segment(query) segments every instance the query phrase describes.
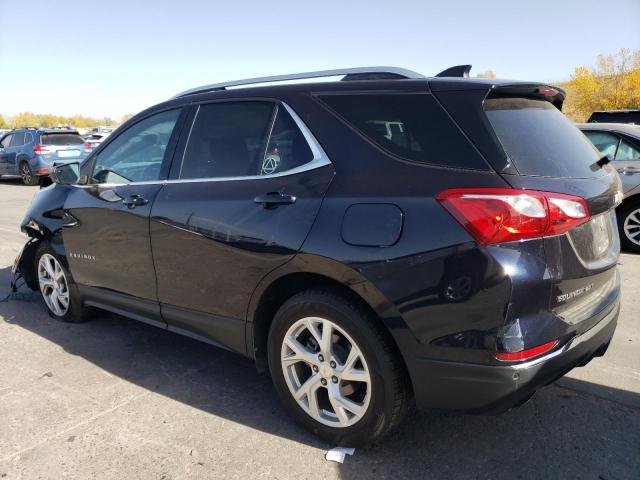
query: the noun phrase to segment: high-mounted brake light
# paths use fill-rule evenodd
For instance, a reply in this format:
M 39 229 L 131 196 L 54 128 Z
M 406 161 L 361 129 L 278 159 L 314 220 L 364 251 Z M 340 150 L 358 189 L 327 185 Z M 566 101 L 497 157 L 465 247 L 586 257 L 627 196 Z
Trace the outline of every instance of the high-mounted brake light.
M 497 359 L 503 361 L 519 361 L 531 359 L 547 352 L 554 348 L 559 343 L 558 339 L 535 347 L 517 352 L 493 352 L 493 356 Z
M 37 154 L 40 155 L 50 153 L 52 152 L 46 147 L 38 144 L 33 147 L 33 151 Z
M 562 234 L 589 220 L 589 210 L 586 201 L 579 197 L 557 193 L 528 190 L 480 188 L 476 189 L 449 189 L 438 194 L 436 198 L 473 236 L 482 245 L 500 243 Z
M 559 94 L 559 91 L 553 88 L 549 87 L 540 87 L 536 89 L 539 94 L 540 94 L 548 96 L 555 96 Z

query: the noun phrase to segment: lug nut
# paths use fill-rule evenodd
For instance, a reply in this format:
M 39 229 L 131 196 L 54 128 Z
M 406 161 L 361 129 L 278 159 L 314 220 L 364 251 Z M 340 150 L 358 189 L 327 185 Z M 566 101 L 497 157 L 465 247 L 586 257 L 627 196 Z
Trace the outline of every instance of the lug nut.
M 336 364 L 335 361 L 331 361 L 330 364 L 331 368 L 336 368 Z
M 324 358 L 322 354 L 318 355 L 318 358 L 320 362 L 323 362 L 324 360 Z
M 321 379 L 321 383 L 324 387 L 327 383 L 327 382 L 325 378 L 323 378 Z
M 313 369 L 314 372 L 318 372 L 319 370 L 318 366 L 317 365 L 313 365 L 312 369 Z
M 332 376 L 332 382 L 334 383 L 338 383 L 338 378 L 336 376 Z

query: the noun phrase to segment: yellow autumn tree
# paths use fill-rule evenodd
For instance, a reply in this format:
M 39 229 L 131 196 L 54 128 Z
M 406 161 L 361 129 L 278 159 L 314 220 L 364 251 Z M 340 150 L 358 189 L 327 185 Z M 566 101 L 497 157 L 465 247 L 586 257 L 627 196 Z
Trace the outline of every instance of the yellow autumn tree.
M 568 82 L 562 86 L 567 90 L 567 97 L 563 110 L 569 117 L 577 121 L 585 121 L 593 111 L 635 108 L 640 108 L 640 50 L 621 49 L 616 55 L 599 55 L 593 67 L 577 67 Z

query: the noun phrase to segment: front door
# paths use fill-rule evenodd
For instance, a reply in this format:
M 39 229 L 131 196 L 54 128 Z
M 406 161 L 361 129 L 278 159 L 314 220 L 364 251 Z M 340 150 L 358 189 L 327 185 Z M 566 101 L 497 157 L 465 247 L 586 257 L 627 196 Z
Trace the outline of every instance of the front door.
M 301 246 L 312 225 L 334 171 L 322 150 L 294 112 L 284 105 L 265 101 L 233 101 L 201 105 L 196 114 L 182 162 L 156 199 L 151 214 L 151 236 L 162 314 L 170 329 L 187 331 L 209 338 L 233 350 L 245 352 L 245 317 L 250 298 L 259 281 L 270 271 L 291 259 Z
M 136 123 L 113 139 L 89 161 L 89 179 L 86 185 L 75 185 L 65 203 L 63 238 L 66 253 L 74 280 L 80 287 L 87 303 L 99 306 L 109 306 L 111 310 L 121 309 L 132 313 L 144 321 L 158 321 L 160 317 L 156 293 L 156 283 L 149 234 L 149 216 L 153 203 L 162 187 L 162 176 L 170 159 L 177 134 L 176 127 L 180 113 L 180 108 L 151 115 Z

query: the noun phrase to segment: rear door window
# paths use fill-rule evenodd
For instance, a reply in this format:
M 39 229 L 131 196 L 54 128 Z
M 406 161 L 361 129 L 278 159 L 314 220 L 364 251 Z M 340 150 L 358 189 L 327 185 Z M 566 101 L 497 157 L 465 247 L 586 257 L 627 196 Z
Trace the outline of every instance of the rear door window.
M 595 164 L 601 156 L 590 141 L 554 106 L 547 101 L 524 98 L 490 98 L 485 101 L 484 109 L 491 124 L 506 153 L 520 174 L 537 176 L 556 177 L 588 178 L 603 175 L 604 171 Z
M 83 144 L 84 142 L 81 136 L 77 134 L 61 133 L 46 133 L 41 135 L 41 144 L 44 145 L 55 146 L 78 145 Z
M 25 135 L 24 132 L 16 132 L 18 133 L 14 133 L 11 140 L 10 147 L 18 147 L 24 145 L 24 139 Z
M 629 161 L 640 160 L 640 149 L 626 141 L 627 140 L 622 139 L 618 148 L 615 158 L 615 160 L 620 161 Z
M 601 132 L 595 131 L 585 131 L 583 132 L 599 151 L 603 155 L 610 155 L 613 157 L 615 157 L 618 146 L 620 139 L 615 135 L 608 133 Z
M 321 94 L 317 97 L 371 141 L 391 154 L 408 160 L 442 166 L 486 170 L 490 168 L 431 94 L 407 94 L 397 93 L 368 94 Z

